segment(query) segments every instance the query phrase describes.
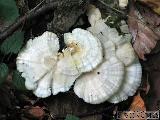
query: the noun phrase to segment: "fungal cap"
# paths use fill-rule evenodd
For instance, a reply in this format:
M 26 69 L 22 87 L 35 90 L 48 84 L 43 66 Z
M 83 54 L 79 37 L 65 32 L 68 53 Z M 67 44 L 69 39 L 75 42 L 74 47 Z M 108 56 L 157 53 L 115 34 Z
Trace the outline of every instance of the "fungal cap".
M 98 104 L 104 102 L 113 94 L 117 91 L 122 82 L 124 74 L 124 68 L 123 64 L 114 57 L 110 58 L 110 60 L 106 61 L 105 61 L 94 70 L 88 73 L 83 74 L 76 80 L 74 88 L 74 91 L 76 95 L 84 100 L 85 102 L 93 104 Z

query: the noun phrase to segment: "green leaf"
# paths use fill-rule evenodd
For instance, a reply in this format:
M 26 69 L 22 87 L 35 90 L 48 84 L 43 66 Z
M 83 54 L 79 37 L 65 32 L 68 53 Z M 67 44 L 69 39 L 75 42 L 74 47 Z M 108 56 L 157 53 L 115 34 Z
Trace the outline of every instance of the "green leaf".
M 16 70 L 13 72 L 13 85 L 17 88 L 15 89 L 22 90 L 26 90 L 25 84 L 25 80 L 21 75 L 21 73 Z
M 4 41 L 0 47 L 1 52 L 5 54 L 6 55 L 10 53 L 12 53 L 17 54 L 20 50 L 23 44 L 24 36 L 22 32 L 18 31 L 14 33 L 14 34 Z
M 15 21 L 19 16 L 19 12 L 17 7 L 16 4 L 15 0 L 0 0 L 0 19 L 2 22 L 3 23 L 2 26 L 7 26 Z M 22 47 L 24 34 L 22 32 L 18 31 L 14 33 L 14 34 L 4 41 L 0 47 L 0 51 L 6 55 L 11 53 L 15 53 L 15 54 L 19 52 L 20 48 Z M 3 27 L 2 28 L 3 30 Z
M 0 63 L 0 84 L 2 84 L 6 79 L 9 72 L 8 66 L 4 63 Z
M 19 15 L 17 6 L 16 5 L 15 0 L 0 0 L 0 19 L 4 20 L 2 21 L 7 21 L 8 23 L 12 23 Z
M 65 119 L 66 120 L 81 120 L 79 118 L 73 115 L 67 115 Z

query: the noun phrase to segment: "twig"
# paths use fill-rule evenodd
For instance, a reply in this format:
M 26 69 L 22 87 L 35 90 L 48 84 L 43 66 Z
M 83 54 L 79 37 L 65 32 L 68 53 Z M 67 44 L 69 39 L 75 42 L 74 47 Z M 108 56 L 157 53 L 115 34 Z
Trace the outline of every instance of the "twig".
M 100 3 L 113 10 L 124 15 L 126 14 L 124 12 L 112 7 L 111 6 L 106 4 L 104 1 L 100 0 L 98 0 Z
M 31 13 L 31 12 L 36 10 L 46 1 L 44 0 L 42 1 L 32 9 L 28 12 Z
M 74 116 L 76 116 L 80 118 L 82 118 L 95 115 L 99 115 L 105 112 L 106 111 L 111 109 L 115 107 L 117 105 L 112 105 L 99 111 L 96 111 L 84 113 L 79 113 Z M 51 118 L 55 120 L 57 120 L 58 118 L 58 120 L 62 119 L 62 120 L 66 118 L 66 115 L 54 115 L 50 114 Z M 106 115 L 107 116 L 111 117 L 113 115 L 108 115 L 110 114 Z
M 103 0 L 98 0 L 100 3 L 112 10 L 113 10 L 123 15 L 124 15 L 129 18 L 129 17 L 136 21 L 139 23 L 145 26 L 147 26 L 148 28 L 153 31 L 149 26 L 148 27 L 146 23 L 145 24 L 143 20 L 141 20 L 140 18 L 137 18 L 124 13 L 123 11 L 121 11 L 113 7 L 110 6 L 103 1 Z M 133 5 L 134 4 L 134 1 L 133 0 L 131 0 L 131 4 L 130 5 L 131 7 L 135 7 Z M 130 9 L 132 9 L 130 8 Z M 131 5 L 132 5 L 132 6 Z
M 36 9 L 30 11 L 29 13 L 18 19 L 12 24 L 8 27 L 1 33 L 0 34 L 0 43 L 2 43 L 6 38 L 14 33 L 20 26 L 24 24 L 25 21 L 32 19 L 49 11 L 54 9 L 55 5 L 55 3 L 48 3 L 50 4 L 46 4 L 40 8 L 36 10 Z

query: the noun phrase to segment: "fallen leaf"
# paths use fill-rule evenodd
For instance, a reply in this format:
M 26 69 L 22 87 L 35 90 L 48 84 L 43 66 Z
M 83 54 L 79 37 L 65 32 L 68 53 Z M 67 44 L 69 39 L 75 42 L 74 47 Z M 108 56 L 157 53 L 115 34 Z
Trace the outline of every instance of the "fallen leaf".
M 144 6 L 146 5 L 140 4 L 138 4 L 136 5 L 140 13 L 144 19 L 143 20 L 150 25 L 157 27 L 160 25 L 160 16 L 156 14 L 155 13 L 153 10 L 148 7 Z
M 16 20 L 19 16 L 19 11 L 16 5 L 16 4 L 15 0 L 0 0 L 0 32 L 3 32 L 7 26 L 8 26 Z M 6 55 L 14 53 L 15 54 L 17 54 L 21 48 L 23 44 L 24 34 L 21 30 L 17 31 L 12 35 L 8 37 L 10 38 L 7 38 L 4 42 L 0 41 L 1 46 L 0 47 L 0 52 L 1 52 Z
M 25 86 L 25 79 L 22 77 L 20 72 L 16 70 L 14 71 L 13 72 L 12 81 L 15 88 L 19 90 L 23 91 L 27 90 Z
M 144 102 L 139 93 L 138 95 L 134 96 L 133 102 L 132 103 L 130 107 L 130 110 L 133 111 L 140 110 L 141 111 L 145 111 L 146 109 Z
M 144 3 L 153 9 L 156 13 L 160 15 L 160 0 L 138 0 Z
M 158 40 L 160 40 L 160 37 L 146 25 L 142 19 L 141 19 L 142 17 L 139 12 L 138 12 L 134 6 L 135 5 L 132 5 L 130 11 L 129 15 L 128 20 L 129 29 L 133 37 L 133 41 L 132 39 L 134 49 L 137 54 L 141 60 L 142 59 L 145 60 L 145 56 L 143 55 L 148 54 L 149 54 L 154 47 L 155 47 Z
M 121 116 L 121 120 L 131 120 L 129 119 L 134 118 L 135 120 L 135 118 L 139 120 L 145 120 L 146 118 L 146 113 L 145 115 L 146 108 L 143 100 L 140 95 L 139 93 L 138 95 L 134 96 L 133 102 L 132 103 L 130 107 L 128 112 L 123 112 Z
M 67 115 L 65 119 L 66 120 L 81 120 L 79 118 L 73 115 Z
M 44 109 L 38 106 L 34 106 L 36 107 L 31 107 L 28 111 L 29 114 L 35 118 L 42 119 L 45 115 L 45 111 L 43 110 Z

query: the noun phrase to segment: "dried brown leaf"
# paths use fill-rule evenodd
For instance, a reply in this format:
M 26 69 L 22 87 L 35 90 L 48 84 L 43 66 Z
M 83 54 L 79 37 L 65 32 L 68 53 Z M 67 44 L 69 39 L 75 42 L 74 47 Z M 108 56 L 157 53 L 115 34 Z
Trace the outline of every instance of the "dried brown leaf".
M 144 102 L 139 93 L 138 95 L 134 96 L 133 102 L 132 103 L 130 107 L 130 110 L 133 111 L 140 110 L 141 111 L 145 111 L 146 109 Z
M 139 57 L 141 59 L 145 60 L 145 56 L 143 55 L 148 54 L 149 54 L 154 47 L 155 47 L 157 42 L 160 38 L 157 34 L 148 27 L 144 22 L 145 21 L 140 20 L 141 16 L 138 11 L 133 7 L 135 6 L 132 6 L 132 8 L 130 10 L 128 21 L 129 29 L 133 37 L 133 46 L 135 50 L 135 51 Z
M 128 112 L 126 114 L 126 111 L 124 115 L 124 113 L 122 113 L 121 118 L 121 120 L 129 120 L 134 117 L 136 117 L 136 119 L 141 120 L 145 120 L 146 119 L 146 115 L 145 114 L 146 108 L 143 100 L 140 95 L 139 93 L 138 95 L 134 96 L 134 98 L 132 103 L 130 107 Z M 135 114 L 133 114 L 134 111 Z M 138 115 L 140 116 L 137 116 Z
M 156 13 L 160 15 L 160 0 L 138 0 L 144 3 L 153 9 Z
M 137 5 L 139 6 L 138 9 L 144 19 L 144 21 L 150 25 L 155 26 L 156 27 L 160 25 L 160 17 L 157 13 L 156 15 L 155 12 L 148 7 L 144 6 L 146 5 L 141 4 Z
M 29 114 L 35 118 L 37 118 L 42 119 L 45 115 L 45 111 L 43 110 L 44 109 L 38 106 L 34 106 L 36 107 L 31 107 L 28 111 Z

